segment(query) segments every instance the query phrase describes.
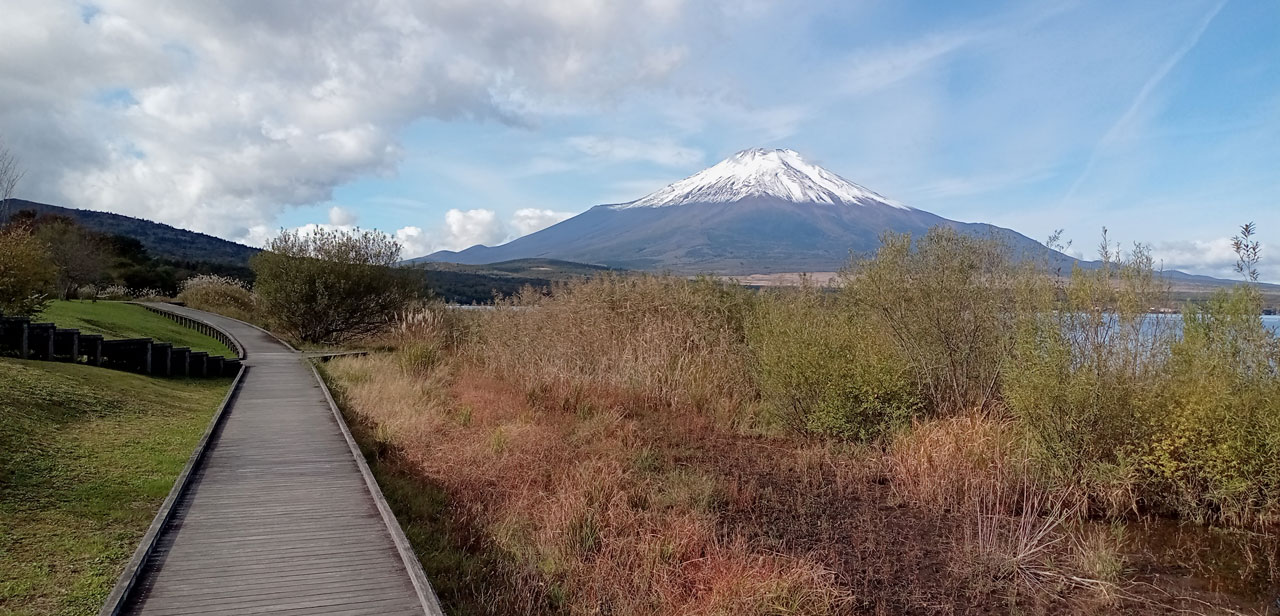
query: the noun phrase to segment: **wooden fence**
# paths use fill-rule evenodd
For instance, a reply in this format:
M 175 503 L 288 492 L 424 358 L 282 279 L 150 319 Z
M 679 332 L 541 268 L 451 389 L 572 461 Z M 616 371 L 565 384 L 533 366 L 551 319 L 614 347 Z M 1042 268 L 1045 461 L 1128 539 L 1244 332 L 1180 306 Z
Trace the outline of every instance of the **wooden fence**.
M 213 377 L 234 376 L 239 370 L 243 351 L 236 340 L 209 325 L 177 315 L 156 311 L 218 340 L 237 353 L 237 358 L 226 358 L 147 338 L 112 340 L 93 334 L 81 334 L 78 330 L 57 328 L 54 323 L 32 323 L 29 318 L 0 316 L 0 354 L 26 359 L 77 363 L 163 377 Z
M 136 303 L 138 305 L 154 313 L 178 322 L 184 326 L 216 339 L 230 349 L 234 351 L 238 359 L 244 359 L 245 351 L 238 341 L 221 330 L 200 320 L 157 308 L 148 304 Z

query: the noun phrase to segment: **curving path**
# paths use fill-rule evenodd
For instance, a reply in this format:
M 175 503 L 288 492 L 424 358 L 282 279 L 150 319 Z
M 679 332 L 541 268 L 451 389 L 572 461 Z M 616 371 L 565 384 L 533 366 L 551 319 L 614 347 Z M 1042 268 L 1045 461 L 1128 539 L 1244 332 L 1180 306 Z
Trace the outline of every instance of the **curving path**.
M 312 368 L 299 354 L 265 332 L 240 321 L 182 307 L 157 306 L 210 324 L 233 336 L 244 349 L 246 370 L 186 489 L 175 502 L 170 518 L 159 531 L 152 551 L 140 565 L 134 583 L 119 605 L 119 613 L 188 615 L 207 614 L 440 614 L 438 603 L 347 431 Z

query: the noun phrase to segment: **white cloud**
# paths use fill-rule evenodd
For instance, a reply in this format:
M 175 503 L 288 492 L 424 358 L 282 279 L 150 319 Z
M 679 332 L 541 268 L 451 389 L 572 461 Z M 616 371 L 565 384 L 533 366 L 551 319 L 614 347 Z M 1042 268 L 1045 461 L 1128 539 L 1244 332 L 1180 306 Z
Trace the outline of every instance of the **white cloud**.
M 429 239 L 421 228 L 414 226 L 406 226 L 396 231 L 393 236 L 402 246 L 402 258 L 414 258 L 428 254 L 433 251 L 433 246 Z
M 1211 239 L 1200 239 L 1159 242 L 1152 247 L 1153 258 L 1167 270 L 1178 270 L 1196 274 L 1208 275 L 1229 280 L 1242 280 L 1242 276 L 1235 268 L 1238 258 L 1232 247 L 1232 239 L 1227 236 Z M 1275 255 L 1268 250 L 1270 244 L 1262 243 L 1262 260 L 1258 267 L 1261 282 L 1280 283 L 1280 259 L 1270 258 Z
M 527 126 L 549 110 L 610 104 L 623 92 L 662 83 L 687 60 L 683 44 L 669 40 L 680 28 L 680 2 L 623 3 L 510 1 L 474 2 L 391 0 L 353 5 L 340 0 L 155 4 L 138 0 L 101 0 L 89 12 L 72 0 L 9 0 L 0 27 L 5 53 L 0 56 L 0 129 L 31 171 L 22 195 L 84 208 L 115 211 L 239 239 L 258 237 L 285 207 L 328 201 L 335 187 L 369 174 L 393 174 L 402 156 L 398 133 L 418 118 L 493 120 Z
M 1165 269 L 1178 270 L 1227 278 L 1234 278 L 1238 276 L 1234 269 L 1237 257 L 1232 248 L 1231 238 L 1223 237 L 1214 239 L 1201 240 L 1168 241 L 1155 244 L 1152 249 L 1153 256 Z
M 478 244 L 493 245 L 503 242 L 507 237 L 506 227 L 493 210 L 483 209 L 462 210 L 450 209 L 445 216 L 444 235 L 438 244 L 442 249 L 459 250 Z
M 333 225 L 344 226 L 354 225 L 358 219 L 355 213 L 338 206 L 332 206 L 329 211 L 329 223 Z
M 913 77 L 919 73 L 931 68 L 976 38 L 974 33 L 958 32 L 921 39 L 903 46 L 856 53 L 847 59 L 847 67 L 843 76 L 842 90 L 851 95 L 861 95 L 873 93 Z
M 504 220 L 493 210 L 480 208 L 468 210 L 452 209 L 447 212 L 441 225 L 432 230 L 416 226 L 407 226 L 399 229 L 391 235 L 403 245 L 403 258 L 415 258 L 440 250 L 461 250 L 479 244 L 494 246 L 542 229 L 573 216 L 573 213 L 534 208 L 524 208 L 517 210 L 509 219 Z M 329 225 L 308 225 L 308 227 Z
M 590 156 L 614 162 L 625 162 L 644 161 L 666 166 L 683 167 L 700 163 L 705 159 L 702 151 L 680 145 L 669 139 L 663 138 L 648 140 L 642 140 L 622 137 L 578 136 L 567 140 L 572 147 Z
M 523 208 L 515 211 L 510 222 L 515 237 L 526 235 L 540 230 L 572 217 L 574 214 L 570 212 L 560 212 L 547 209 Z

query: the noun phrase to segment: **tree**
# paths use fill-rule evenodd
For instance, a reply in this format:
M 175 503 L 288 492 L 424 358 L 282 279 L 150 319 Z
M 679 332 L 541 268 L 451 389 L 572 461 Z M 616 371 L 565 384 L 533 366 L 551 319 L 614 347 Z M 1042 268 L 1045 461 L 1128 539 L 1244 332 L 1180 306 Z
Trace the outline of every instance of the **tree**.
M 34 227 L 34 236 L 46 244 L 50 258 L 57 269 L 57 290 L 62 299 L 73 299 L 79 286 L 99 283 L 103 277 L 109 256 L 103 241 L 99 235 L 83 228 L 70 219 L 59 216 L 38 218 Z
M 49 300 L 49 293 L 53 286 L 57 271 L 50 259 L 45 245 L 31 233 L 30 229 L 21 225 L 10 225 L 0 229 L 0 313 L 12 316 L 29 316 L 42 310 Z
M 251 266 L 256 276 L 255 291 L 258 297 L 260 314 L 282 332 L 303 342 L 320 343 L 338 343 L 372 333 L 393 320 L 395 315 L 423 293 L 424 283 L 421 274 L 396 266 L 402 247 L 388 235 L 372 230 L 341 231 L 320 229 L 308 234 L 286 231 L 268 243 L 266 250 L 251 259 Z
M 18 183 L 24 175 L 24 171 L 19 166 L 16 158 L 5 145 L 4 141 L 0 138 L 0 225 L 7 220 L 9 200 L 13 198 Z

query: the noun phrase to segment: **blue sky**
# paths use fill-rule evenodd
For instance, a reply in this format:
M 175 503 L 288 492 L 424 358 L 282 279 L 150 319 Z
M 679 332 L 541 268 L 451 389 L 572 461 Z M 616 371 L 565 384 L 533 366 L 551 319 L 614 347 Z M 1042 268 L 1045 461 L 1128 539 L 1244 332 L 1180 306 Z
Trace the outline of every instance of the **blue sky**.
M 0 0 L 29 23 L 9 25 L 14 53 L 0 61 L 0 135 L 39 167 L 24 187 L 33 198 L 148 217 L 255 243 L 281 227 L 352 223 L 399 233 L 411 253 L 508 239 L 600 203 L 630 201 L 747 147 L 784 147 L 898 201 L 957 220 L 992 222 L 1040 239 L 1059 228 L 1088 256 L 1105 225 L 1115 240 L 1149 242 L 1168 266 L 1227 277 L 1233 259 L 1226 244 L 1240 223 L 1257 221 L 1265 244 L 1280 231 L 1280 4 L 1268 1 L 1150 2 L 736 2 L 536 3 L 382 2 L 375 8 L 327 11 L 312 4 L 230 2 L 219 9 L 167 7 L 158 11 L 136 2 L 56 3 Z M 83 74 L 50 78 L 30 66 L 87 61 Z M 1280 281 L 1280 254 L 1263 272 Z M 45 37 L 18 36 L 44 27 Z

